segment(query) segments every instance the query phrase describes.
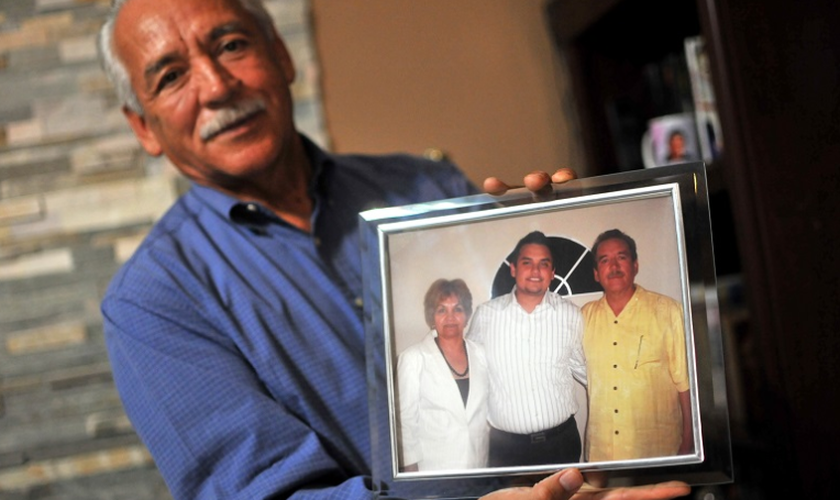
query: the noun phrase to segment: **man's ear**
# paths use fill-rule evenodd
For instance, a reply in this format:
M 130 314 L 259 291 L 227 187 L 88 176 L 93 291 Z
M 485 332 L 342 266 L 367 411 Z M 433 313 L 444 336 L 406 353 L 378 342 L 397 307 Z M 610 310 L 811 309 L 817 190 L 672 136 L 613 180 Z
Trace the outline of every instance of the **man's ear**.
M 599 277 L 597 269 L 593 269 L 593 273 L 595 282 L 600 283 Z
M 162 154 L 162 148 L 155 134 L 148 125 L 144 116 L 124 106 L 122 111 L 134 133 L 147 153 L 156 157 Z

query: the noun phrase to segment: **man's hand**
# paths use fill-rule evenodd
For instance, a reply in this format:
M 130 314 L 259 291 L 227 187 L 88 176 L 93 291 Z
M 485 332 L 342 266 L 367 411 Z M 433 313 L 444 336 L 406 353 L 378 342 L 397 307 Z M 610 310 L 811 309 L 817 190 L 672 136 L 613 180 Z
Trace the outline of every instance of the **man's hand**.
M 523 185 L 517 186 L 512 186 L 507 184 L 496 177 L 490 177 L 486 178 L 483 184 L 483 188 L 486 193 L 493 195 L 501 195 L 505 193 L 510 189 L 518 187 L 525 187 L 536 194 L 543 194 L 547 191 L 551 191 L 551 183 L 562 183 L 577 178 L 577 174 L 574 170 L 567 168 L 560 168 L 552 174 L 542 171 L 537 171 L 527 174 L 523 179 Z
M 500 490 L 484 496 L 481 500 L 630 500 L 665 500 L 684 496 L 690 493 L 690 488 L 687 484 L 675 481 L 647 486 L 629 487 L 610 489 L 599 489 L 584 484 L 583 475 L 576 469 L 566 469 L 550 476 L 537 483 L 532 487 L 517 487 Z

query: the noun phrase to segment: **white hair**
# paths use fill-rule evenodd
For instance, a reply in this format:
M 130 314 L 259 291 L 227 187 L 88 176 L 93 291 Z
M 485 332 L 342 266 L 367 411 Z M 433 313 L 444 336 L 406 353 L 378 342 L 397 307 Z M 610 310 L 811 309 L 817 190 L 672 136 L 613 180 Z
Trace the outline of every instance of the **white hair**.
M 114 41 L 115 21 L 123 6 L 131 0 L 113 0 L 110 12 L 100 30 L 97 41 L 97 46 L 100 62 L 102 67 L 115 89 L 117 97 L 121 104 L 136 113 L 142 115 L 143 110 L 136 93 L 133 88 L 127 70 L 114 49 Z M 263 4 L 263 0 L 232 0 L 236 2 L 252 15 L 269 41 L 277 36 L 273 20 Z

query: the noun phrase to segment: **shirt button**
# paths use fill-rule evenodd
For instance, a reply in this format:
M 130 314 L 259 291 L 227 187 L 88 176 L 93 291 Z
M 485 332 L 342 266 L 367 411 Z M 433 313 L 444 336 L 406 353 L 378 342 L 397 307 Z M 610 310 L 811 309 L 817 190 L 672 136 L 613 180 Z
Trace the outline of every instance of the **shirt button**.
M 616 346 L 618 343 L 617 342 L 613 342 L 613 346 Z
M 258 210 L 258 208 L 256 204 L 253 203 L 249 203 L 246 205 L 246 209 L 250 212 L 256 213 Z
M 618 435 L 619 433 L 619 432 L 617 429 L 615 432 L 615 435 Z
M 614 386 L 613 389 L 614 391 L 618 389 L 617 386 Z
M 615 414 L 619 413 L 619 410 L 618 409 L 614 409 L 614 413 L 617 413 Z
M 355 306 L 359 308 L 363 307 L 363 299 L 359 297 L 356 297 L 354 301 Z
M 322 242 L 320 238 L 316 237 L 313 240 L 316 247 L 320 247 Z
M 615 364 L 614 363 L 613 368 L 617 368 L 617 365 Z

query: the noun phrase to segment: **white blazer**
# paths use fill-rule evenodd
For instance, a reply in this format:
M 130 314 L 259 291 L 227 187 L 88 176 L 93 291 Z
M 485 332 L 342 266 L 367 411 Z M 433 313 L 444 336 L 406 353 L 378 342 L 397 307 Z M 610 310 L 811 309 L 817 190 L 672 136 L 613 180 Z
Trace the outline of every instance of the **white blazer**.
M 399 413 L 401 466 L 417 463 L 419 470 L 468 469 L 486 467 L 489 443 L 489 427 L 487 421 L 487 398 L 489 387 L 486 359 L 482 346 L 466 339 L 466 346 L 469 362 L 469 393 L 466 408 L 455 380 L 434 340 L 438 333 L 432 329 L 422 341 L 405 349 L 398 357 L 398 383 L 397 406 Z

